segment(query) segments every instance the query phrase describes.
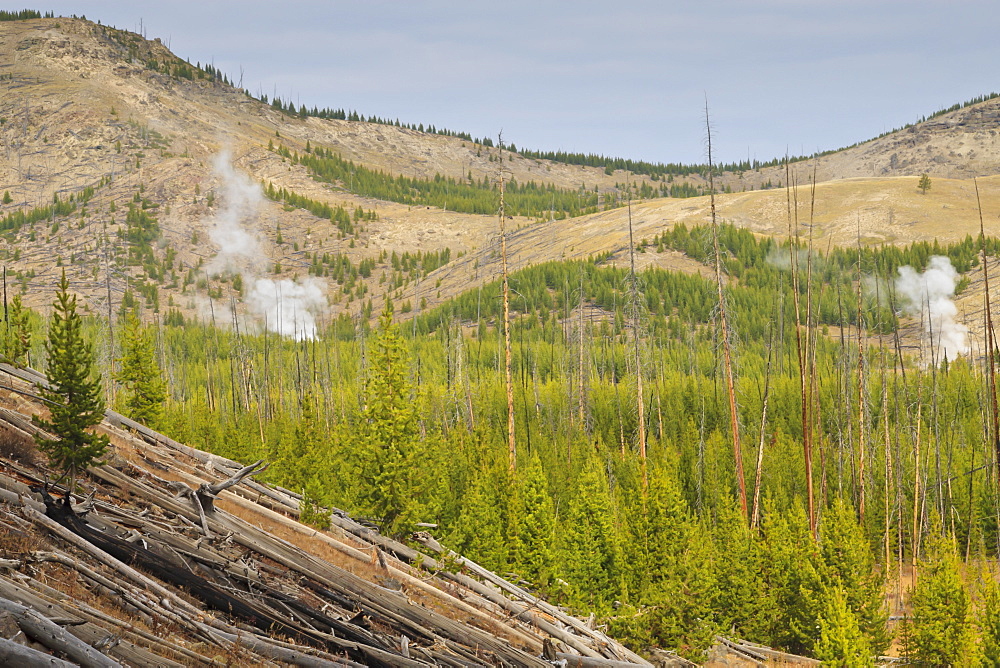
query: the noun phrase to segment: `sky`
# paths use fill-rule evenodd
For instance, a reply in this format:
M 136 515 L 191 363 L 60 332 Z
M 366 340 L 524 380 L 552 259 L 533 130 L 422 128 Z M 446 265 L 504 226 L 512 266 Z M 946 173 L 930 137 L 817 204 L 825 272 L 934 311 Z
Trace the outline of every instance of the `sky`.
M 282 0 L 159 0 L 52 2 L 34 8 L 64 16 L 75 15 L 161 39 L 177 55 L 192 62 L 211 63 L 249 90 L 312 107 L 340 109 L 497 138 L 521 148 L 589 153 L 657 162 L 702 163 L 706 160 L 705 108 L 707 102 L 715 161 L 764 160 L 844 147 L 876 136 L 958 102 L 1000 89 L 999 3 L 994 0 L 697 0 L 567 1 L 397 0 Z

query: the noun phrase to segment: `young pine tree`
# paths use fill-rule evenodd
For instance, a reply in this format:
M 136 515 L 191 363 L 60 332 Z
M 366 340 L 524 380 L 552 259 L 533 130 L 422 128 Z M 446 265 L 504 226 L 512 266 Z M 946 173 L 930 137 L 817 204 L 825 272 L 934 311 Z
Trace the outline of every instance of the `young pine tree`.
M 7 325 L 3 333 L 3 355 L 13 364 L 29 363 L 27 355 L 31 345 L 31 330 L 28 311 L 24 307 L 20 295 L 16 295 L 13 299 L 9 313 Z
M 608 487 L 608 480 L 601 463 L 595 455 L 583 468 L 574 496 L 569 502 L 567 517 L 563 527 L 558 553 L 561 576 L 570 586 L 569 602 L 576 610 L 606 614 L 620 591 L 620 549 L 613 525 L 611 496 Z
M 922 561 L 918 579 L 911 596 L 912 616 L 908 647 L 910 658 L 922 664 L 937 666 L 962 665 L 968 661 L 974 649 L 970 596 L 961 578 L 958 557 L 953 539 L 945 535 L 939 524 L 929 536 L 926 561 Z
M 512 560 L 519 574 L 529 581 L 544 588 L 551 580 L 554 564 L 554 558 L 555 512 L 552 499 L 548 491 L 547 480 L 537 453 L 533 451 L 524 466 L 516 470 L 517 482 L 516 508 L 511 517 L 517 537 L 515 551 Z
M 859 624 L 858 618 L 848 605 L 847 597 L 839 586 L 833 585 L 827 593 L 823 613 L 819 621 L 820 636 L 814 651 L 815 656 L 828 665 L 860 667 L 875 666 L 875 656 L 869 643 Z
M 122 356 L 119 360 L 119 369 L 114 378 L 122 384 L 124 392 L 120 395 L 123 412 L 126 416 L 152 428 L 157 428 L 166 399 L 166 387 L 159 365 L 156 360 L 153 341 L 133 310 L 127 314 L 122 342 Z
M 979 610 L 976 616 L 981 645 L 983 664 L 995 666 L 1000 665 L 1000 588 L 994 575 L 989 569 L 984 569 L 983 579 L 984 581 L 979 591 L 981 601 Z
M 408 355 L 404 343 L 393 322 L 393 310 L 388 299 L 380 319 L 380 330 L 372 345 L 369 360 L 369 373 L 364 390 L 365 405 L 362 411 L 358 432 L 358 448 L 359 500 L 364 510 L 381 519 L 383 531 L 389 535 L 398 535 L 408 530 L 416 519 L 417 505 L 417 473 L 416 448 L 419 437 L 418 422 L 409 375 Z
M 508 480 L 508 469 L 494 465 L 485 467 L 474 473 L 461 499 L 461 508 L 455 528 L 448 540 L 453 548 L 491 571 L 506 571 L 510 563 L 510 550 L 512 542 L 508 529 L 509 509 L 509 495 L 501 492 L 498 482 Z
M 826 568 L 824 572 L 828 596 L 832 589 L 839 589 L 845 598 L 847 607 L 856 618 L 861 631 L 874 654 L 880 654 L 888 649 L 891 639 L 887 626 L 888 618 L 884 588 L 885 579 L 883 570 L 877 567 L 873 553 L 851 506 L 838 497 L 825 514 L 820 528 L 822 541 L 821 552 Z
M 81 329 L 82 321 L 76 309 L 76 296 L 69 293 L 68 284 L 64 270 L 60 281 L 45 347 L 48 360 L 48 375 L 50 387 L 40 391 L 50 408 L 50 419 L 33 418 L 36 424 L 54 436 L 54 440 L 36 435 L 40 448 L 48 454 L 51 463 L 63 471 L 63 477 L 69 476 L 71 491 L 75 486 L 77 474 L 86 468 L 104 453 L 109 441 L 107 436 L 86 431 L 100 422 L 105 409 L 100 379 L 94 372 L 94 358 L 91 344 L 84 340 Z

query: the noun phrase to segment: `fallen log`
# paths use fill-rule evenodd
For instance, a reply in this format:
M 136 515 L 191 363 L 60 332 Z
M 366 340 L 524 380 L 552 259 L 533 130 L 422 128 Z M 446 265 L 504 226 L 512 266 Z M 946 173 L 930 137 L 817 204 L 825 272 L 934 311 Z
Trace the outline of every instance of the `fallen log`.
M 485 624 L 494 624 L 499 621 L 498 617 L 492 616 L 456 597 L 433 586 L 414 576 L 387 563 L 386 569 L 387 575 L 414 589 L 455 607 L 471 617 Z M 312 537 L 363 563 L 370 563 L 372 558 L 370 554 L 335 539 L 324 532 L 309 527 L 267 508 L 255 507 L 253 510 L 286 527 L 303 535 Z M 508 627 L 508 634 L 536 653 L 541 651 L 542 644 L 541 640 L 513 627 Z M 239 496 L 232 496 L 227 498 L 241 507 L 251 508 L 252 503 Z M 484 606 L 493 606 L 498 613 L 503 612 L 503 608 L 485 599 L 481 599 Z M 469 596 L 479 600 L 479 595 L 469 591 Z
M 381 535 L 345 517 L 335 515 L 330 519 L 333 523 L 359 538 L 389 551 L 406 561 L 412 563 L 419 563 L 423 568 L 435 572 L 439 572 L 441 576 L 473 591 L 508 611 L 511 615 L 532 625 L 564 643 L 584 656 L 596 658 L 606 658 L 596 649 L 585 643 L 584 639 L 552 623 L 542 615 L 504 596 L 499 592 L 464 574 L 450 571 L 432 557 L 419 552 L 399 542 Z M 638 665 L 651 665 L 636 655 Z M 608 638 L 603 638 L 603 644 L 619 644 Z
M 58 600 L 67 611 L 78 617 L 104 629 L 110 625 L 116 629 L 118 634 L 132 638 L 137 645 L 158 649 L 161 653 L 173 654 L 186 659 L 184 664 L 172 662 L 157 654 L 155 661 L 156 668 L 182 668 L 193 665 L 202 665 L 214 668 L 224 668 L 225 664 L 197 653 L 167 639 L 158 637 L 130 623 L 112 616 L 77 600 L 67 600 L 65 593 L 55 589 L 24 575 L 23 586 L 8 582 L 0 576 L 0 586 L 4 586 L 12 591 L 26 592 L 25 587 L 30 587 L 32 594 L 50 603 L 54 603 Z M 70 632 L 80 637 L 75 631 L 85 629 L 87 625 L 70 627 Z M 72 562 L 71 558 L 65 555 L 54 555 L 60 558 Z M 122 657 L 130 665 L 135 659 Z M 120 596 L 118 589 L 108 592 Z
M 0 610 L 10 613 L 24 633 L 49 649 L 63 654 L 84 668 L 121 668 L 121 664 L 78 639 L 36 611 L 8 599 L 0 597 Z
M 277 538 L 234 516 L 217 510 L 207 519 L 213 531 L 222 535 L 230 534 L 237 543 L 333 590 L 342 592 L 387 620 L 403 625 L 413 636 L 432 640 L 440 635 L 491 652 L 512 664 L 543 667 L 545 663 L 531 655 L 473 627 L 466 627 L 433 611 L 412 606 L 399 593 L 383 591 L 357 576 L 318 559 L 285 541 Z M 191 506 L 148 486 L 141 481 L 126 476 L 112 467 L 102 466 L 91 470 L 93 474 L 166 509 L 193 519 L 198 518 Z M 580 643 L 588 652 L 595 652 Z
M 556 652 L 556 657 L 562 664 L 565 668 L 635 668 L 637 664 L 630 661 L 621 661 L 603 658 L 585 657 L 578 655 Z
M 0 637 L 0 665 L 7 666 L 17 666 L 21 668 L 74 668 L 77 664 L 71 663 L 4 638 Z

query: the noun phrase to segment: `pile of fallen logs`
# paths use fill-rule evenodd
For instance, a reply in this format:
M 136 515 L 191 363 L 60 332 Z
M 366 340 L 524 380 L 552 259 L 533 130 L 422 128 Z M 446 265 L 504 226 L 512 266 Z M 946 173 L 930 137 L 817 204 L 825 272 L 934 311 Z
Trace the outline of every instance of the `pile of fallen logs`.
M 109 410 L 101 429 L 112 438 L 105 464 L 93 467 L 83 485 L 90 492 L 85 499 L 48 483 L 52 472 L 0 458 L 0 665 L 59 665 L 53 654 L 82 665 L 178 666 L 182 665 L 421 666 L 629 666 L 651 664 L 588 623 L 441 546 L 427 532 L 417 535 L 421 550 L 382 535 L 335 510 L 330 531 L 321 531 L 297 522 L 301 496 L 252 479 L 266 467 L 261 461 L 247 466 L 187 447 Z M 45 382 L 37 373 L 0 364 L 0 429 L 26 439 L 37 431 L 29 415 L 43 411 L 35 386 Z

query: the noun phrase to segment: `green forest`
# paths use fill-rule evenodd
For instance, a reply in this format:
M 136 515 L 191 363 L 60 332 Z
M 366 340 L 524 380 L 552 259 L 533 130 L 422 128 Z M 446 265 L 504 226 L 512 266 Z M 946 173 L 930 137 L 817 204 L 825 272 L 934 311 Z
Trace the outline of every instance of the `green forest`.
M 510 275 L 514 451 L 509 446 L 500 283 L 486 284 L 405 321 L 399 304 L 375 304 L 373 319 L 330 314 L 314 339 L 297 342 L 254 330 L 250 322 L 226 330 L 181 317 L 154 318 L 134 300 L 115 313 L 113 351 L 106 321 L 87 319 L 84 328 L 99 358 L 116 360 L 102 371 L 110 405 L 181 441 L 242 461 L 269 460 L 268 481 L 304 495 L 304 520 L 323 527 L 333 507 L 360 516 L 388 534 L 406 537 L 418 522 L 432 524 L 441 543 L 597 621 L 638 650 L 663 646 L 698 660 L 718 633 L 848 665 L 874 665 L 876 655 L 898 652 L 929 665 L 993 663 L 1000 654 L 1000 592 L 990 565 L 1000 552 L 993 372 L 979 357 L 920 363 L 920 352 L 900 345 L 893 277 L 901 265 L 922 269 L 933 255 L 946 255 L 960 272 L 980 272 L 981 255 L 1000 251 L 997 239 L 814 251 L 803 240 L 776 241 L 724 224 L 718 230 L 734 380 L 735 422 L 731 419 L 716 280 L 650 268 L 634 277 L 600 257 L 542 264 Z M 16 302 L 1 339 L 8 359 L 45 368 L 45 322 Z M 681 250 L 697 260 L 713 261 L 713 229 L 677 226 L 637 244 L 639 254 Z M 141 238 L 147 231 L 135 206 L 131 228 Z M 140 379 L 163 377 L 165 384 L 144 385 Z

